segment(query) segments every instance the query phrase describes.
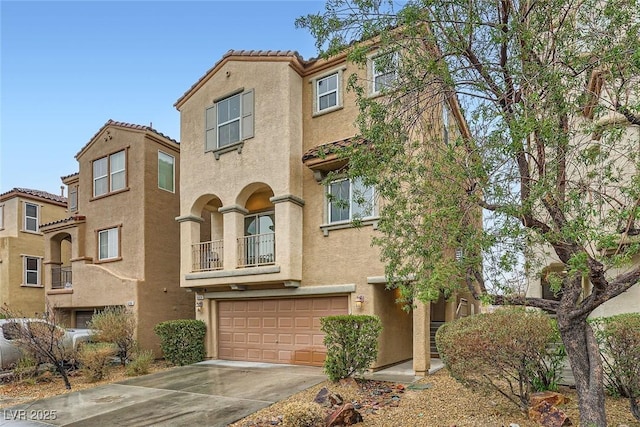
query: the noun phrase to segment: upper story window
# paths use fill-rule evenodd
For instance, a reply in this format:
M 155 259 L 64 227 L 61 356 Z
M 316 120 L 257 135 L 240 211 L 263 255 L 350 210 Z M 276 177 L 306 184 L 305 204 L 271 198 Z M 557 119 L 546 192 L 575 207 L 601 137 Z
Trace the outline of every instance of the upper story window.
M 39 206 L 35 204 L 25 202 L 24 206 L 25 210 L 24 221 L 24 230 L 32 232 L 38 232 L 39 228 L 38 229 L 39 219 Z
M 93 161 L 93 196 L 96 197 L 120 190 L 126 188 L 126 159 L 125 150 L 120 151 Z
M 358 179 L 340 179 L 329 183 L 327 194 L 328 202 L 328 218 L 330 223 L 370 218 L 374 216 L 374 199 L 375 193 L 373 187 L 366 186 Z
M 311 83 L 313 86 L 313 114 L 316 115 L 323 114 L 341 108 L 343 104 L 342 95 L 342 75 L 344 68 L 341 68 L 311 79 Z
M 0 229 L 1 231 L 4 227 L 4 205 L 0 205 Z
M 442 135 L 444 144 L 449 144 L 450 140 L 450 138 L 449 121 L 450 121 L 448 108 L 447 107 L 446 102 L 442 102 L 442 124 L 443 128 Z
M 159 188 L 170 192 L 174 192 L 175 188 L 175 158 L 172 156 L 161 151 L 158 151 L 158 186 Z
M 115 259 L 120 257 L 119 227 L 109 228 L 98 232 L 98 260 L 102 261 L 107 260 Z
M 394 52 L 382 55 L 372 58 L 371 63 L 372 94 L 378 94 L 382 91 L 391 87 L 398 77 L 397 71 L 398 69 L 398 54 Z
M 254 90 L 247 90 L 215 101 L 214 104 L 206 108 L 205 121 L 206 132 L 205 139 L 205 151 L 211 151 L 225 147 L 242 141 L 250 138 L 254 136 Z
M 76 212 L 78 209 L 78 186 L 76 185 L 71 185 L 73 186 L 69 186 L 68 191 L 69 196 L 68 199 L 68 208 L 69 212 Z
M 27 256 L 23 256 L 23 285 L 30 286 L 41 286 L 40 276 L 41 278 L 41 259 L 38 257 Z

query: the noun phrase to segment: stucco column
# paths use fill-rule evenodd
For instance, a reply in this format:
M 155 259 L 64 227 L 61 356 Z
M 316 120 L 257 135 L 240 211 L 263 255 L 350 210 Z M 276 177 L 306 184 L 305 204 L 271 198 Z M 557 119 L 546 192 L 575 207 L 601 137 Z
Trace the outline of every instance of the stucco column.
M 413 310 L 413 368 L 416 376 L 425 376 L 429 373 L 430 365 L 430 304 L 426 304 L 421 302 L 417 302 L 417 306 Z
M 243 237 L 244 233 L 244 216 L 248 214 L 248 210 L 238 205 L 221 206 L 218 210 L 223 216 L 223 222 L 224 226 L 223 233 L 224 254 L 223 265 L 223 270 L 233 270 L 237 268 L 238 256 L 238 238 Z
M 457 301 L 457 294 L 454 294 L 449 300 L 445 301 L 445 322 L 451 322 L 456 319 Z
M 289 194 L 271 197 L 270 200 L 274 205 L 275 213 L 275 244 L 276 264 L 281 266 L 281 272 L 289 276 L 294 280 L 301 281 L 302 273 L 302 222 L 304 201 L 300 198 Z
M 200 224 L 204 222 L 202 217 L 191 215 L 181 216 L 175 218 L 180 224 L 180 275 L 181 287 L 186 284 L 184 279 L 185 275 L 192 272 L 192 265 L 193 261 L 192 256 L 192 245 L 199 242 L 200 236 Z

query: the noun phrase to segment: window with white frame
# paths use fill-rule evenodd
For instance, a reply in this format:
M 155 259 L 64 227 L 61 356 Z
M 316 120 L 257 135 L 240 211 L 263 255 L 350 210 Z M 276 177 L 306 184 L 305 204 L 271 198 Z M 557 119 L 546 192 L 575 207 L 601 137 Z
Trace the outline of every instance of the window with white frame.
M 205 151 L 210 151 L 218 149 L 241 142 L 254 136 L 254 89 L 243 91 L 216 101 L 206 109 L 205 118 L 206 135 L 205 136 Z
M 170 192 L 174 192 L 175 186 L 175 157 L 158 150 L 158 186 L 159 188 Z
M 23 272 L 24 270 L 23 283 L 24 285 L 35 286 L 41 286 L 40 276 L 41 278 L 41 260 L 39 257 L 27 256 L 23 256 Z
M 360 179 L 340 179 L 334 181 L 329 184 L 327 193 L 328 205 L 328 217 L 329 223 L 369 218 L 374 216 L 374 200 L 375 193 L 373 187 L 365 186 Z
M 372 85 L 372 94 L 378 94 L 383 90 L 391 87 L 398 77 L 397 71 L 398 69 L 398 54 L 394 52 L 374 57 L 371 61 Z
M 126 157 L 125 150 L 120 151 L 93 161 L 93 193 L 94 197 L 100 196 L 126 188 Z
M 442 131 L 443 140 L 444 144 L 449 144 L 450 140 L 449 129 L 449 112 L 445 101 L 442 104 L 442 115 L 443 133 Z
M 4 205 L 0 205 L 0 230 L 4 228 Z
M 336 72 L 325 77 L 316 80 L 316 110 L 319 112 L 330 109 L 339 105 L 339 73 Z
M 25 202 L 24 207 L 25 212 L 24 213 L 24 230 L 32 232 L 38 232 L 39 216 L 39 206 L 36 204 Z
M 117 227 L 108 229 L 102 230 L 98 232 L 98 259 L 102 261 L 103 260 L 108 260 L 112 259 L 119 258 L 120 254 L 119 249 L 119 228 Z

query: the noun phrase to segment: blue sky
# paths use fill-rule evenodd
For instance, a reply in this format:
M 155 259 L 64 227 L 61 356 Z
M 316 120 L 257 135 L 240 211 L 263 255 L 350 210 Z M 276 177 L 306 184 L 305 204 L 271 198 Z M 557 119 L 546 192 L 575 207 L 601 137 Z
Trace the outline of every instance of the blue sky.
M 143 125 L 153 124 L 155 129 L 179 141 L 179 113 L 173 106 L 176 100 L 230 49 L 296 50 L 306 59 L 317 55 L 314 41 L 306 29 L 295 29 L 294 21 L 298 16 L 321 11 L 325 4 L 321 1 L 56 1 L 0 1 L 0 194 L 18 186 L 60 194 L 61 177 L 77 171 L 76 154 L 109 119 Z

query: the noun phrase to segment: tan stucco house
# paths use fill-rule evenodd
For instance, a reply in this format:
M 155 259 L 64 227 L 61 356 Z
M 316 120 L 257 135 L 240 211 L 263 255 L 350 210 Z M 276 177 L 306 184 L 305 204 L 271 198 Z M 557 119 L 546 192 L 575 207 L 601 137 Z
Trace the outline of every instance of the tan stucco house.
M 420 304 L 408 314 L 396 302 L 396 292 L 385 288 L 384 266 L 379 260 L 379 250 L 370 243 L 376 231 L 378 202 L 374 189 L 344 178 L 323 184 L 327 172 L 345 165 L 334 157 L 325 155 L 331 148 L 351 143 L 357 131 L 354 122 L 358 112 L 354 94 L 346 90 L 348 76 L 355 71 L 370 79 L 372 95 L 379 88 L 377 81 L 389 76 L 372 74 L 373 67 L 358 69 L 343 57 L 306 61 L 293 51 L 229 51 L 175 103 L 181 117 L 181 205 L 178 220 L 181 228 L 181 285 L 196 295 L 196 317 L 208 323 L 207 348 L 209 358 L 314 365 L 322 365 L 325 355 L 319 321 L 322 316 L 341 314 L 376 314 L 383 322 L 379 356 L 372 369 L 413 359 L 415 372 L 422 375 L 429 370 L 433 327 L 477 308 L 471 300 L 459 297 L 429 305 Z M 353 217 L 363 218 L 361 227 L 352 227 Z M 366 201 L 353 196 L 356 188 Z
M 11 311 L 24 316 L 31 317 L 41 315 L 45 310 L 45 300 L 43 268 L 44 250 L 44 236 L 39 226 L 43 222 L 53 221 L 65 217 L 67 202 L 65 197 L 38 190 L 15 188 L 0 195 L 0 304 L 6 304 Z M 68 260 L 69 254 L 63 250 L 60 258 Z
M 153 331 L 154 325 L 165 320 L 194 317 L 194 297 L 179 286 L 179 228 L 174 219 L 179 212 L 180 144 L 148 126 L 117 122 L 109 120 L 76 155 L 80 172 L 61 178 L 68 189 L 68 212 L 64 219 L 44 223 L 39 227 L 45 236 L 44 255 L 44 280 L 46 297 L 49 305 L 63 315 L 71 326 L 84 327 L 94 312 L 108 306 L 125 306 L 135 313 L 137 320 L 137 338 L 143 348 L 154 349 L 159 355 L 159 342 Z M 66 246 L 70 248 L 70 260 L 61 256 Z

